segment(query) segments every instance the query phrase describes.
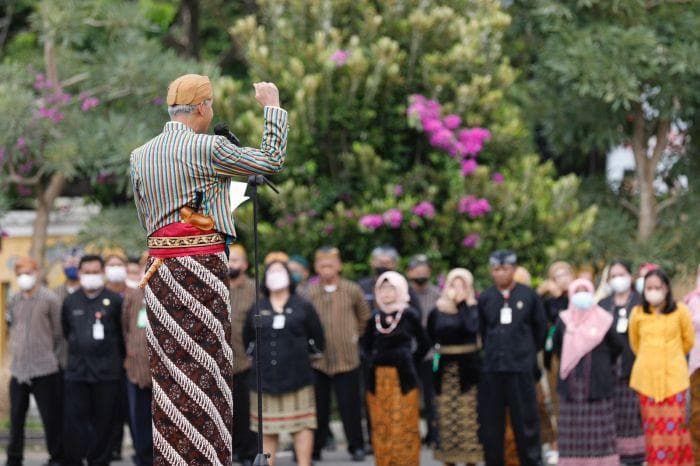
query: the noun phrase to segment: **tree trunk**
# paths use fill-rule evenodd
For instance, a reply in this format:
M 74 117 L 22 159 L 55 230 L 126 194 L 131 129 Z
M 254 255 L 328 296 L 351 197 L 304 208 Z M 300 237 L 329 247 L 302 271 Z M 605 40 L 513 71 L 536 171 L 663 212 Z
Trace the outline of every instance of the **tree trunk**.
M 30 250 L 30 256 L 38 262 L 43 263 L 48 235 L 48 229 L 51 211 L 53 210 L 54 203 L 56 199 L 60 194 L 65 183 L 65 176 L 60 172 L 56 172 L 51 177 L 47 186 L 38 195 L 38 201 L 36 211 L 36 217 L 33 226 L 33 233 Z
M 48 185 L 39 184 L 39 191 L 37 197 L 37 203 L 36 216 L 33 227 L 33 232 L 30 249 L 30 256 L 40 263 L 43 263 L 47 239 L 50 216 L 55 201 L 62 191 L 65 181 L 65 176 L 60 172 L 56 172 L 50 176 Z M 44 42 L 44 63 L 46 70 L 47 80 L 58 89 L 59 84 L 54 44 L 54 34 L 48 26 Z
M 654 184 L 655 166 L 650 159 L 645 156 L 641 167 L 637 168 L 637 175 L 639 187 L 639 196 L 640 202 L 639 206 L 638 233 L 639 240 L 643 242 L 649 239 L 654 232 L 657 222 L 658 213 L 657 208 L 657 202 L 653 184 Z
M 186 53 L 190 58 L 199 59 L 199 0 L 183 0 L 181 12 L 183 24 L 187 35 Z
M 653 234 L 657 224 L 659 210 L 654 185 L 657 167 L 668 144 L 668 134 L 670 127 L 670 121 L 666 119 L 657 120 L 655 131 L 651 132 L 647 130 L 647 124 L 641 104 L 635 106 L 632 142 L 632 149 L 634 154 L 636 166 L 636 175 L 639 193 L 638 239 L 643 242 L 649 239 Z M 650 135 L 655 133 L 656 143 L 652 151 L 649 146 Z

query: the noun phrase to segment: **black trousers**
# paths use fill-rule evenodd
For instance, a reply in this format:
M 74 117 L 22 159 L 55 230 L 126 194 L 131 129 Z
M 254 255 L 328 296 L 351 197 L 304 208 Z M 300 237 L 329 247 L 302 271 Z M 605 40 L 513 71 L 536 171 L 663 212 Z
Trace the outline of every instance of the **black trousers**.
M 136 466 L 153 466 L 153 461 L 152 416 L 151 412 L 152 392 L 150 388 L 141 388 L 127 379 L 126 385 L 129 408 L 130 427 L 132 435 L 135 454 L 135 460 Z
M 23 459 L 25 422 L 30 400 L 30 393 L 35 398 L 43 425 L 45 434 L 47 448 L 51 462 L 62 462 L 62 420 L 63 410 L 62 387 L 62 376 L 57 371 L 56 373 L 31 379 L 28 383 L 19 383 L 17 379 L 12 377 L 9 384 L 10 404 L 10 436 L 7 451 L 7 466 L 22 465 Z
M 246 382 L 249 371 L 233 375 L 233 428 L 233 451 L 238 454 L 239 460 L 248 460 L 253 461 L 257 453 L 257 434 L 251 431 L 250 426 L 250 391 Z
M 520 462 L 521 466 L 541 466 L 540 428 L 535 386 L 536 381 L 531 373 L 509 373 L 483 372 L 478 391 L 478 400 L 480 427 L 480 438 L 484 449 L 486 466 L 503 466 L 504 459 L 505 406 L 510 408 L 511 421 L 515 437 Z
M 364 447 L 361 416 L 362 406 L 360 387 L 361 373 L 359 368 L 348 372 L 337 374 L 331 377 L 319 371 L 315 371 L 315 393 L 318 430 L 315 431 L 314 450 L 318 454 L 326 443 L 329 433 L 329 426 L 331 402 L 331 390 L 335 393 L 336 399 L 348 445 L 349 453 Z
M 423 413 L 427 426 L 426 442 L 432 443 L 437 441 L 437 422 L 435 402 L 435 392 L 433 379 L 432 360 L 427 360 L 420 363 L 419 374 L 421 381 L 421 389 L 423 408 Z
M 120 402 L 119 398 L 123 389 L 123 384 L 121 380 L 116 381 L 92 383 L 75 381 L 65 381 L 65 421 L 64 425 L 65 449 L 65 466 L 78 466 L 83 464 L 82 459 L 87 458 L 88 466 L 105 466 L 109 465 L 114 444 L 110 442 L 110 437 L 113 431 L 115 422 L 122 422 L 123 413 L 118 413 Z
M 125 424 L 129 424 L 129 405 L 127 397 L 126 376 L 123 374 L 120 384 L 123 387 L 118 396 L 118 401 L 119 405 L 117 409 L 117 414 L 118 419 L 115 419 L 110 436 L 110 443 L 113 457 L 117 456 L 121 456 L 124 434 L 124 428 Z

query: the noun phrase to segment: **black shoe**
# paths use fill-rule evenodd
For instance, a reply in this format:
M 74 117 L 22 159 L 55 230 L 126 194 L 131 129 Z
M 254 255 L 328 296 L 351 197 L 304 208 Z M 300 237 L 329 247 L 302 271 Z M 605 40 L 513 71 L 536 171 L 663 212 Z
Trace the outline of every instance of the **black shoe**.
M 351 457 L 352 455 L 352 461 L 355 462 L 363 462 L 365 459 L 365 452 L 363 449 L 359 448 L 352 452 Z
M 320 452 L 313 452 L 312 455 L 312 460 L 315 461 L 322 461 L 322 453 Z

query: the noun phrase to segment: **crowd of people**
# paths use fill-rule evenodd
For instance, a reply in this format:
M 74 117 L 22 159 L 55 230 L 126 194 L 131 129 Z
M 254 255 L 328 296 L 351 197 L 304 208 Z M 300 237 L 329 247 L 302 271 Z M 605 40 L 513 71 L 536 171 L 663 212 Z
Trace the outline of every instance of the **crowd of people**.
M 230 284 L 234 456 L 244 465 L 252 464 L 257 452 L 258 413 L 257 380 L 261 379 L 263 446 L 274 466 L 281 434 L 291 434 L 296 463 L 303 466 L 322 461 L 323 450 L 335 440 L 330 424 L 333 405 L 338 409 L 350 458 L 359 462 L 372 453 L 378 466 L 419 465 L 421 442 L 433 446 L 435 458 L 445 464 L 528 465 L 555 464 L 566 466 L 619 465 L 694 465 L 700 450 L 700 345 L 700 285 L 682 300 L 675 300 L 668 275 L 655 264 L 644 264 L 637 270 L 621 259 L 608 264 L 596 288 L 590 270 L 577 270 L 567 262 L 554 262 L 537 290 L 531 287 L 531 278 L 512 251 L 495 251 L 488 262 L 493 285 L 476 291 L 472 272 L 462 267 L 450 271 L 439 283 L 426 255 L 415 255 L 401 274 L 399 253 L 392 247 L 376 247 L 370 258 L 372 274 L 356 283 L 343 277 L 341 251 L 335 247 L 318 248 L 311 263 L 302 257 L 274 251 L 266 255 L 260 281 L 259 319 L 254 318 L 256 290 L 245 249 L 237 243 L 228 249 L 228 276 Z M 144 291 L 138 286 L 144 275 L 147 256 L 132 259 L 117 251 L 96 255 L 70 256 L 64 262 L 65 283 L 53 291 L 42 285 L 40 264 L 29 258 L 19 258 L 14 265 L 19 292 L 10 299 L 6 316 L 10 331 L 11 361 L 9 466 L 23 464 L 24 430 L 30 395 L 34 396 L 44 427 L 50 465 L 106 465 L 120 456 L 125 425 L 133 438 L 135 465 L 153 465 L 152 394 L 152 370 L 159 370 L 149 354 L 149 312 Z M 188 387 L 170 387 L 169 398 Z M 205 424 L 215 429 L 217 418 Z M 421 438 L 421 415 L 426 427 Z M 255 348 L 257 325 L 260 347 Z M 166 339 L 161 351 L 170 352 Z

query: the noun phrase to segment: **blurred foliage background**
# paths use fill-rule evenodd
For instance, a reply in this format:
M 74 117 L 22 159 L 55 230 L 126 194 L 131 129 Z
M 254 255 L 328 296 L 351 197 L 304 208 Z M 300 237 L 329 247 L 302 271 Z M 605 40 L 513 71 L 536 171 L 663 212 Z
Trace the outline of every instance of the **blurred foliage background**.
M 541 277 L 550 262 L 561 259 L 602 270 L 605 262 L 621 256 L 635 262 L 657 261 L 680 277 L 691 274 L 700 260 L 700 221 L 697 217 L 698 185 L 697 107 L 700 96 L 700 9 L 698 2 L 622 0 L 527 0 L 520 2 L 489 0 L 248 0 L 232 3 L 224 0 L 8 0 L 0 6 L 0 208 L 41 208 L 56 178 L 61 178 L 60 195 L 84 196 L 104 207 L 101 215 L 85 225 L 80 242 L 121 247 L 136 255 L 145 243 L 136 221 L 128 179 L 128 152 L 157 133 L 167 117 L 163 99 L 168 82 L 183 71 L 211 74 L 215 85 L 215 121 L 226 121 L 246 145 L 258 145 L 263 121 L 251 90 L 255 80 L 276 81 L 291 120 L 287 170 L 274 179 L 283 192 L 278 197 L 265 190 L 261 196 L 263 250 L 280 249 L 311 258 L 315 248 L 328 244 L 340 245 L 350 277 L 367 274 L 370 249 L 381 244 L 394 244 L 404 257 L 423 252 L 431 256 L 440 271 L 459 265 L 471 268 L 484 285 L 488 252 L 496 248 L 514 248 L 534 275 Z M 642 170 L 632 166 L 621 183 L 612 182 L 606 173 L 607 154 L 617 146 L 631 148 Z M 236 212 L 241 242 L 251 246 L 251 207 L 249 202 Z M 438 113 L 421 119 L 409 114 L 413 95 L 435 103 Z M 470 142 L 468 132 L 486 129 L 490 136 L 466 156 L 455 144 Z M 57 83 L 47 82 L 52 61 L 56 64 Z

